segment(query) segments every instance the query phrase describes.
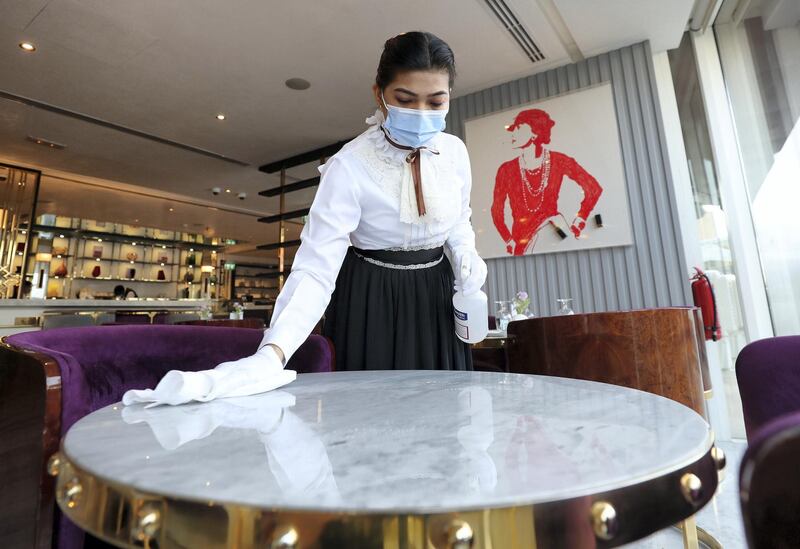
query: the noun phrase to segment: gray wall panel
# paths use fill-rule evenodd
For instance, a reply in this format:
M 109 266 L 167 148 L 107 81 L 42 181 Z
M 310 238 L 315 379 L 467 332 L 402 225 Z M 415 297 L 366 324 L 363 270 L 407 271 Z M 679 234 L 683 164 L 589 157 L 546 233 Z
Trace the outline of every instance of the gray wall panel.
M 464 122 L 471 118 L 605 82 L 611 82 L 614 94 L 634 241 L 634 246 L 487 260 L 489 275 L 487 287 L 490 301 L 511 298 L 518 289 L 526 289 L 532 297 L 533 310 L 538 315 L 555 314 L 557 297 L 571 297 L 577 312 L 591 312 L 649 307 L 677 306 L 692 303 L 671 182 L 649 44 L 645 42 L 610 52 L 573 64 L 482 90 L 453 100 L 448 120 L 448 130 L 464 139 Z

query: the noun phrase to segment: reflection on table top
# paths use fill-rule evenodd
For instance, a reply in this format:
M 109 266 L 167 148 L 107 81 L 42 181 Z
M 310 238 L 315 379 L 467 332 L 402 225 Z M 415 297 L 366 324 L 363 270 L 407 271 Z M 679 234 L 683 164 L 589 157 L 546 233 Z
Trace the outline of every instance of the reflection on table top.
M 368 512 L 413 510 L 419 512 L 492 507 L 556 501 L 640 483 L 692 463 L 707 453 L 713 442 L 708 424 L 692 410 L 660 396 L 604 384 L 548 377 L 474 372 L 385 371 L 304 374 L 282 390 L 251 397 L 221 400 L 203 404 L 154 408 L 110 406 L 85 417 L 68 432 L 63 447 L 66 458 L 85 472 L 145 492 L 179 498 L 235 503 L 262 508 L 330 510 Z

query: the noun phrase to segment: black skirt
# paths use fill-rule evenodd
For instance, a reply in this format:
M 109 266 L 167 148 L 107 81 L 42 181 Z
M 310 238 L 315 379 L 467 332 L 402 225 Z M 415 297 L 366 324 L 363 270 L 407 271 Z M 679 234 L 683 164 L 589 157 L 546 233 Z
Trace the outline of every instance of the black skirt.
M 454 278 L 449 260 L 443 253 L 443 248 L 410 251 L 364 250 L 350 247 L 346 255 L 323 323 L 323 334 L 333 340 L 338 371 L 407 369 L 450 370 L 472 370 L 470 347 L 455 336 L 452 302 Z

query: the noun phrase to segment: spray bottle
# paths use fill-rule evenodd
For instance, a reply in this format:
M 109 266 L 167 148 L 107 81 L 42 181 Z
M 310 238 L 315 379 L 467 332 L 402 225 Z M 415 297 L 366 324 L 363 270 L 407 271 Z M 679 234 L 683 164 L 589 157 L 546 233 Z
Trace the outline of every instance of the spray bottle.
M 463 290 L 457 291 L 453 297 L 453 305 L 456 336 L 466 343 L 472 344 L 482 341 L 488 333 L 488 299 L 485 293 L 480 290 L 467 296 L 463 295 Z M 461 269 L 461 280 L 467 279 L 471 271 L 471 264 L 468 256 L 462 260 Z

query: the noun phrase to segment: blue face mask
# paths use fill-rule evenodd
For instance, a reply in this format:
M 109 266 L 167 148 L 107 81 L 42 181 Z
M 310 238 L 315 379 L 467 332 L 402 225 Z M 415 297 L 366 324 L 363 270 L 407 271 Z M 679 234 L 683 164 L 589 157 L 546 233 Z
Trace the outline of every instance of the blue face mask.
M 392 139 L 403 145 L 416 148 L 423 146 L 435 136 L 445 129 L 446 123 L 445 119 L 449 109 L 433 110 L 423 110 L 398 107 L 386 104 L 385 99 L 383 101 L 388 113 L 383 126 L 389 133 Z

